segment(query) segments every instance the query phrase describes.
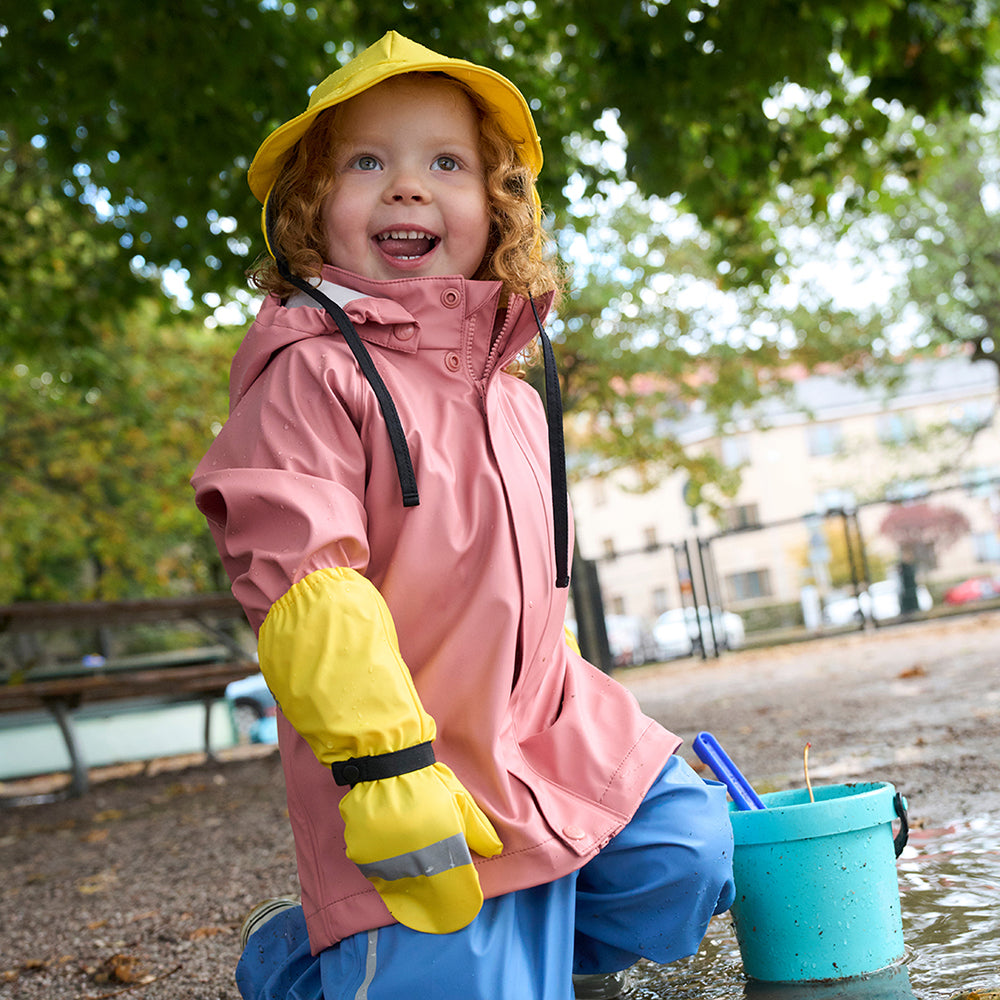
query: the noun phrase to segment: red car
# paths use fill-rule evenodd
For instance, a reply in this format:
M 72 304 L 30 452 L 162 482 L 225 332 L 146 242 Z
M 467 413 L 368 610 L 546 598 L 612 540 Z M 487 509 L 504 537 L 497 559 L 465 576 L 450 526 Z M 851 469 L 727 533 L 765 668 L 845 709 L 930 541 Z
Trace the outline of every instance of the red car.
M 948 589 L 945 593 L 943 599 L 945 603 L 954 605 L 992 598 L 1000 595 L 1000 577 L 989 577 L 983 576 L 966 580 Z

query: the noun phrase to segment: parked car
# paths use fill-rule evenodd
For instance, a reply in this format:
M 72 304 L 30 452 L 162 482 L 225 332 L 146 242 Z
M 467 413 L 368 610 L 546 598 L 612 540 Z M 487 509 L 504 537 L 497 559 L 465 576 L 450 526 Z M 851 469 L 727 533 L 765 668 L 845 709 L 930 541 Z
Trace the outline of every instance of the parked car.
M 653 634 L 662 657 L 666 659 L 688 656 L 700 651 L 702 639 L 709 653 L 724 649 L 736 649 L 741 647 L 745 640 L 745 628 L 741 617 L 735 613 L 714 608 L 710 613 L 708 607 L 700 606 L 696 615 L 694 607 L 677 608 L 666 611 L 658 617 L 653 628 Z
M 605 622 L 610 650 L 616 667 L 635 666 L 662 660 L 658 646 L 651 631 L 641 618 L 636 616 L 618 615 L 606 615 Z
M 980 576 L 965 580 L 949 588 L 943 595 L 944 602 L 951 605 L 956 605 L 989 599 L 1000 596 L 1000 576 Z
M 880 621 L 897 617 L 901 614 L 901 597 L 900 586 L 896 580 L 889 579 L 874 583 L 856 597 L 850 594 L 840 594 L 827 601 L 824 607 L 824 619 L 828 625 L 839 626 L 859 622 L 864 618 Z M 928 611 L 933 605 L 933 599 L 925 586 L 919 584 L 916 591 L 919 611 Z
M 614 666 L 618 667 L 639 665 L 664 659 L 649 627 L 637 616 L 611 614 L 605 617 L 606 632 Z M 579 635 L 575 619 L 567 619 L 565 625 L 578 640 Z
M 236 738 L 239 743 L 274 743 L 277 739 L 276 715 L 277 711 L 276 702 L 267 685 L 263 675 L 258 673 L 230 683 L 226 689 L 226 699 L 229 703 Z

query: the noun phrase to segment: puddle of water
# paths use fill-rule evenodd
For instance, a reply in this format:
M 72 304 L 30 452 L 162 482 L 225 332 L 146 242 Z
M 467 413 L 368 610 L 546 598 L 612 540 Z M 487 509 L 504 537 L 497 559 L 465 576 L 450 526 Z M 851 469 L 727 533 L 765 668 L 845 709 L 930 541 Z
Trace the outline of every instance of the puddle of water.
M 746 980 L 735 935 L 729 915 L 714 919 L 697 955 L 666 967 L 643 962 L 629 972 L 628 1000 L 867 1000 L 943 1000 L 971 993 L 1000 990 L 1000 816 L 971 821 L 947 830 L 911 831 L 910 842 L 897 862 L 906 953 L 902 964 L 869 977 L 828 983 L 770 986 Z

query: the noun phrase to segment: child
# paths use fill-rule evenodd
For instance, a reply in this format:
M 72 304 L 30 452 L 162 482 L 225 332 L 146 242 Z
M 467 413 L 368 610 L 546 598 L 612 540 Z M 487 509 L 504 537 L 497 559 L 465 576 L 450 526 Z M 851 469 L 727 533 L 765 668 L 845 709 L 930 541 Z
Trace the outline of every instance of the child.
M 641 713 L 630 693 L 583 660 L 564 635 L 568 550 L 557 384 L 541 322 L 559 282 L 546 251 L 534 183 L 543 158 L 528 106 L 514 86 L 492 70 L 442 56 L 391 32 L 315 88 L 306 111 L 268 136 L 250 167 L 249 185 L 265 207 L 265 235 L 273 258 L 255 277 L 269 294 L 232 364 L 230 417 L 192 480 L 237 595 L 258 635 L 260 667 L 280 706 L 279 737 L 301 886 L 301 906 L 287 906 L 252 933 L 237 972 L 244 998 L 425 998 L 570 1000 L 574 976 L 613 974 L 643 955 L 664 963 L 695 951 L 711 916 L 732 902 L 731 835 L 722 787 L 699 780 L 674 753 L 681 741 Z M 538 394 L 508 369 L 538 335 L 547 361 L 550 430 Z

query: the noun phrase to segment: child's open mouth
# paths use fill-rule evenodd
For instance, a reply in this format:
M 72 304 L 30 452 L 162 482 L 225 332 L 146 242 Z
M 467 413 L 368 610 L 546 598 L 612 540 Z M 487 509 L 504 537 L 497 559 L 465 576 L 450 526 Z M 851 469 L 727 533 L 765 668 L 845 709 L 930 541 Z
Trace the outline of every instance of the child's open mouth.
M 422 231 L 408 230 L 391 230 L 377 235 L 375 239 L 378 246 L 381 251 L 394 258 L 402 260 L 415 260 L 429 253 L 439 243 L 439 238 Z

